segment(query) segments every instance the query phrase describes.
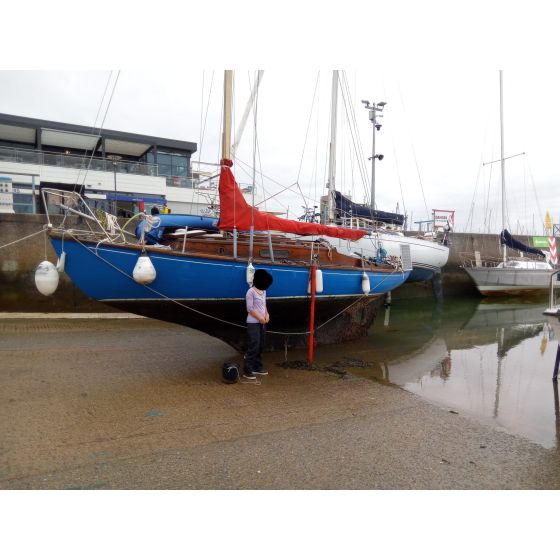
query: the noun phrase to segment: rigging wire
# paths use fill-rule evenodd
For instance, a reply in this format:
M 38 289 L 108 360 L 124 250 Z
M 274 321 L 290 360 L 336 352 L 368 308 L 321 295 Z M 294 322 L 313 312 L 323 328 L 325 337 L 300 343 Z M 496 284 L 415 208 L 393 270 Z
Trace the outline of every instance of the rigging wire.
M 0 246 L 0 250 L 1 249 L 7 248 L 7 247 L 18 243 L 39 234 L 44 233 L 47 228 L 46 224 L 42 229 L 36 232 L 15 240 L 4 245 Z
M 318 72 L 316 80 L 315 85 L 309 116 L 306 130 L 304 142 L 302 150 L 298 172 L 296 182 L 299 182 L 300 177 L 303 164 L 303 161 L 308 138 L 311 121 L 313 114 L 313 110 L 315 105 L 315 101 L 317 96 L 320 73 Z
M 319 125 L 320 121 L 319 118 L 320 98 L 320 88 L 318 88 L 317 99 L 317 106 L 318 110 L 316 112 L 315 149 L 315 156 L 313 162 L 312 172 L 311 177 L 311 181 L 314 188 L 313 193 L 313 198 L 316 202 L 317 198 L 318 178 L 318 161 L 319 133 Z M 318 74 L 318 82 L 320 78 L 320 71 Z
M 481 154 L 478 168 L 477 173 L 473 195 L 465 228 L 465 231 L 469 231 L 469 227 L 473 227 L 474 211 L 477 191 L 478 191 L 480 177 L 482 169 L 483 155 Z
M 532 171 L 528 157 L 526 155 L 527 168 L 529 172 L 529 175 L 535 199 L 537 206 L 538 213 L 541 220 L 541 223 L 544 223 L 545 218 L 545 214 L 543 213 L 539 202 L 539 198 L 537 193 L 534 179 Z
M 106 95 L 110 82 L 111 78 L 113 74 L 113 71 L 110 71 L 100 103 L 98 107 L 97 113 L 91 130 L 91 134 L 95 133 L 95 128 L 97 124 L 98 120 Z M 85 158 L 87 158 L 87 149 L 82 159 L 82 167 L 78 170 L 78 174 L 76 180 L 76 184 L 78 184 L 80 180 L 80 176 L 83 170 L 83 166 L 85 162 Z M 95 151 L 95 145 L 92 149 L 92 156 Z
M 342 72 L 341 89 L 343 103 L 354 149 L 364 189 L 367 199 L 367 172 L 365 169 L 365 156 L 359 138 L 357 130 L 357 120 L 355 114 L 353 105 L 350 102 L 350 94 L 347 79 L 345 72 Z M 359 148 L 362 148 L 361 154 Z
M 484 210 L 484 214 L 483 231 L 489 228 L 489 211 L 491 212 L 489 205 L 490 194 L 493 168 L 490 166 L 488 181 L 487 195 L 486 198 Z
M 201 110 L 201 118 L 200 141 L 199 153 L 200 155 L 199 161 L 198 168 L 200 172 L 200 159 L 202 159 L 202 151 L 205 138 L 207 121 L 214 80 L 214 72 L 213 70 L 211 77 L 209 89 L 206 106 L 206 110 Z M 202 98 L 204 95 L 204 84 L 205 76 L 203 71 L 203 77 Z M 204 120 L 202 123 L 202 116 L 204 113 Z M 203 106 L 203 99 L 201 99 L 201 103 Z
M 266 202 L 272 198 L 274 198 L 283 192 L 287 190 L 295 194 L 299 194 L 299 192 L 292 190 L 296 185 L 295 183 L 287 187 L 285 187 L 276 181 L 275 181 L 268 176 L 263 174 L 261 170 L 261 182 L 263 177 L 279 185 L 280 186 L 284 187 L 282 190 L 267 197 L 254 206 L 257 208 L 261 205 L 266 204 Z M 252 177 L 253 170 L 252 166 L 243 161 L 236 157 L 236 163 L 240 165 L 239 171 L 244 173 L 248 177 Z M 264 186 L 262 183 L 261 187 L 265 195 L 269 195 L 270 193 Z M 282 207 L 288 207 L 280 201 L 277 201 Z
M 406 218 L 407 213 L 405 200 L 398 159 L 397 150 L 395 139 L 395 135 L 392 128 L 389 128 L 389 133 L 391 140 L 392 150 L 393 156 L 395 163 L 395 170 L 397 175 L 397 179 L 399 186 L 403 208 L 403 214 Z M 387 93 L 387 89 L 383 83 L 382 87 L 385 100 L 389 97 Z M 409 226 L 412 227 L 412 224 Z
M 253 137 L 253 160 L 252 191 L 251 218 L 251 227 L 254 227 L 254 206 L 255 202 L 256 180 L 256 162 L 257 138 L 257 126 L 258 104 L 258 88 L 255 92 L 255 95 L 252 108 L 254 120 Z M 249 75 L 249 81 L 250 89 L 252 92 L 252 87 L 250 73 Z M 254 257 L 251 253 L 250 258 Z M 251 249 L 252 247 L 252 240 L 251 242 Z
M 423 186 L 420 170 L 413 141 L 411 132 L 409 126 L 409 132 L 411 140 L 411 147 L 413 154 L 414 159 L 417 173 L 420 186 L 425 207 L 426 215 L 429 219 L 430 216 Z M 401 104 L 403 108 L 403 112 L 406 118 L 406 109 L 403 96 L 402 91 L 400 84 L 397 84 Z
M 102 133 L 103 127 L 108 114 L 109 109 L 114 95 L 121 71 L 119 70 L 115 79 L 112 89 L 111 94 L 109 98 L 101 124 L 99 128 L 99 132 L 97 138 L 98 140 Z M 83 187 L 85 183 L 92 161 L 94 154 L 94 150 L 92 150 L 92 154 L 89 160 L 81 185 Z M 77 184 L 75 185 L 74 190 L 75 193 Z

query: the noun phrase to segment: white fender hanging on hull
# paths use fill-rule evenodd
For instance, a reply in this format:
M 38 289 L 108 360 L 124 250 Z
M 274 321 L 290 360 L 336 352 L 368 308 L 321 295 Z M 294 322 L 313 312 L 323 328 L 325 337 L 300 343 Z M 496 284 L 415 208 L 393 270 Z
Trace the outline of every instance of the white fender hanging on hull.
M 156 276 L 156 271 L 149 257 L 145 255 L 141 255 L 138 259 L 133 271 L 133 277 L 136 282 L 140 284 L 146 285 L 150 284 L 155 280 Z
M 362 288 L 362 292 L 366 295 L 370 293 L 370 281 L 368 276 L 365 271 L 364 271 L 362 275 L 362 282 L 361 280 Z
M 255 269 L 251 262 L 249 263 L 246 270 L 246 282 L 251 286 L 252 286 L 255 272 Z
M 58 286 L 59 280 L 59 274 L 55 266 L 50 261 L 42 261 L 37 267 L 35 273 L 35 284 L 39 292 L 44 295 L 47 296 L 53 295 Z
M 60 273 L 64 272 L 65 267 L 66 253 L 62 251 L 60 256 L 57 261 L 56 270 Z
M 315 273 L 315 293 L 318 294 L 322 293 L 324 288 L 323 287 L 323 275 L 322 271 L 318 268 L 316 268 Z M 309 280 L 308 284 L 307 293 L 310 294 L 311 292 L 311 283 Z

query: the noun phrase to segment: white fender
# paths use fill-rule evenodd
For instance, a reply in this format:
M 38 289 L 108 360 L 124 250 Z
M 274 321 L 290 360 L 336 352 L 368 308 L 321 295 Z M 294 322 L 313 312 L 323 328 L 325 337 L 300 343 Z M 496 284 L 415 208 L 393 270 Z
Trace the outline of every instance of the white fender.
M 370 293 L 370 281 L 368 276 L 365 271 L 364 271 L 362 275 L 362 281 L 361 281 L 363 293 L 367 295 L 368 294 Z
M 323 275 L 322 270 L 318 269 L 317 267 L 316 272 L 315 285 L 316 293 L 322 293 L 323 291 Z
M 156 271 L 149 257 L 145 255 L 141 255 L 138 259 L 133 271 L 133 277 L 136 282 L 140 284 L 146 285 L 151 283 L 155 280 L 156 276 Z
M 249 263 L 246 270 L 246 280 L 249 285 L 252 286 L 255 272 L 255 269 L 251 262 Z
M 318 268 L 316 268 L 315 273 L 315 293 L 317 294 L 322 293 L 324 288 L 323 285 L 323 275 L 322 271 Z M 308 284 L 307 293 L 311 294 L 311 283 L 309 280 Z
M 64 272 L 65 268 L 65 264 L 66 254 L 63 250 L 60 256 L 58 259 L 56 267 L 57 271 L 60 273 Z
M 48 261 L 42 261 L 37 267 L 35 273 L 35 283 L 37 288 L 40 293 L 46 296 L 50 296 L 56 291 L 59 281 L 59 275 L 55 265 Z

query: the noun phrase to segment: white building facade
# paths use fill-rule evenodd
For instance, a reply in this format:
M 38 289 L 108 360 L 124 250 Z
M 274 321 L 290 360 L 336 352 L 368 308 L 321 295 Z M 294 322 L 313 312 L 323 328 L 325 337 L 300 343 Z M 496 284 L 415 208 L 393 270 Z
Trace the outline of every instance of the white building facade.
M 12 115 L 0 114 L 0 174 L 11 186 L 11 211 L 18 213 L 44 213 L 41 188 L 49 188 L 80 191 L 93 208 L 102 208 L 117 215 L 129 217 L 142 210 L 149 211 L 152 206 L 158 207 L 161 213 L 166 207 L 173 213 L 215 215 L 218 208 L 217 184 L 219 169 L 217 164 L 196 164 L 197 170 L 193 173 L 191 159 L 197 148 L 196 143 L 110 130 L 92 129 L 88 127 Z M 250 194 L 252 186 L 245 186 L 244 191 Z

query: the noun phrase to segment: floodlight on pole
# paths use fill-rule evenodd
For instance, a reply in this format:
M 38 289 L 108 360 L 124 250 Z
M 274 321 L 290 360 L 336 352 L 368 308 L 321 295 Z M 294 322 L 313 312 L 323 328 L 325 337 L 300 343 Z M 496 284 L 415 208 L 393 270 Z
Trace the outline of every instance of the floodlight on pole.
M 382 112 L 387 103 L 383 101 L 376 103 L 375 102 L 371 103 L 367 100 L 361 100 L 368 112 L 369 120 L 373 124 L 372 145 L 372 155 L 369 159 L 372 163 L 371 190 L 371 208 L 372 222 L 375 209 L 375 160 L 379 159 L 380 162 L 384 157 L 384 155 L 375 153 L 375 133 L 380 130 L 382 125 L 376 120 L 384 115 L 377 114 Z

